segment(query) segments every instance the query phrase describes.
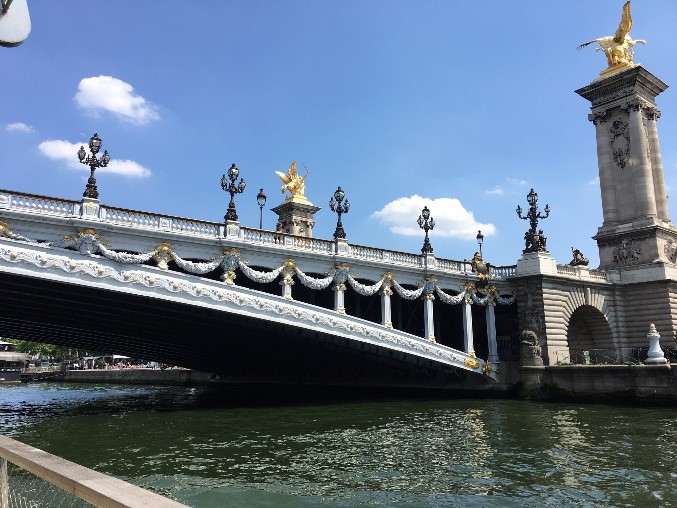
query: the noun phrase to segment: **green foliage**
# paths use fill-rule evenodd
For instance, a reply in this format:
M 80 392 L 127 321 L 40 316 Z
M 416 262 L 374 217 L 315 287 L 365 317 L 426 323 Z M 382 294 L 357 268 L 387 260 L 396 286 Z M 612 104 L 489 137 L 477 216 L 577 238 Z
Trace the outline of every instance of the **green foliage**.
M 28 353 L 33 355 L 40 353 L 40 358 L 52 358 L 56 360 L 62 360 L 82 357 L 83 356 L 90 356 L 94 355 L 90 351 L 79 349 L 68 348 L 47 343 L 10 339 L 5 339 L 15 344 L 15 349 L 20 352 Z

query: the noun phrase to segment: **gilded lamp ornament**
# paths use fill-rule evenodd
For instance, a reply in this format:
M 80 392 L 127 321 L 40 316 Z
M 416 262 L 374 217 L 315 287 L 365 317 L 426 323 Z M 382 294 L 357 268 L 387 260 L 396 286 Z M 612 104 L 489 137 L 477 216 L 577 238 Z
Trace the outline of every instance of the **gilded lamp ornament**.
M 632 20 L 630 12 L 630 1 L 628 0 L 623 7 L 621 20 L 617 29 L 614 35 L 602 37 L 589 41 L 577 47 L 578 50 L 596 42 L 600 46 L 596 51 L 602 51 L 605 55 L 609 66 L 599 74 L 606 75 L 628 68 L 636 66 L 633 62 L 634 52 L 633 48 L 637 43 L 642 44 L 646 44 L 646 40 L 633 40 L 629 35 L 632 25 Z

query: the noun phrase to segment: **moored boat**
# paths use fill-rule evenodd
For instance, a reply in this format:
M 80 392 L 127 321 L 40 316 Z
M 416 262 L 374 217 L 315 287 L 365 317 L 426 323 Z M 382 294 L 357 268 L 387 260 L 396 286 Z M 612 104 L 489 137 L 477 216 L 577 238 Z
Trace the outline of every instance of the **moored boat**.
M 31 358 L 31 355 L 15 351 L 15 345 L 12 343 L 0 340 L 0 382 L 18 382 L 28 363 Z

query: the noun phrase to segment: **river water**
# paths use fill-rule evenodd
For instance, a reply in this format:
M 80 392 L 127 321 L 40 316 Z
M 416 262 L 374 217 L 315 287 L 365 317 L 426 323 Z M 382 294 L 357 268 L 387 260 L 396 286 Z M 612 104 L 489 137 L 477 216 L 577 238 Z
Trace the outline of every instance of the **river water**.
M 194 507 L 252 506 L 279 507 L 419 506 L 424 507 L 540 507 L 677 506 L 677 409 L 602 405 L 548 404 L 508 400 L 399 400 L 320 403 L 316 401 L 285 398 L 283 404 L 277 395 L 196 388 L 37 384 L 0 385 L 0 432 L 64 458 L 150 489 Z

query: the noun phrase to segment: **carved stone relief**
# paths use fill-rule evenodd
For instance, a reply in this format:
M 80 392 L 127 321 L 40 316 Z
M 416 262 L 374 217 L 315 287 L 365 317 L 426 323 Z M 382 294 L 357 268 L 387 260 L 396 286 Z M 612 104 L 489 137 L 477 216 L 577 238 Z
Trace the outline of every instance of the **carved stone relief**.
M 633 240 L 623 239 L 614 250 L 613 255 L 614 255 L 613 260 L 616 264 L 625 265 L 632 264 L 640 261 L 642 257 L 641 249 L 633 245 Z
M 610 129 L 611 139 L 611 146 L 614 163 L 623 170 L 629 162 L 630 149 L 629 124 L 622 119 L 618 118 L 613 121 Z
M 522 287 L 526 298 L 524 300 L 525 304 L 522 311 L 521 324 L 524 331 L 531 331 L 536 335 L 537 341 L 541 341 L 545 336 L 545 329 L 543 319 L 543 312 L 542 305 L 539 304 L 540 299 L 537 297 L 540 291 L 540 285 L 537 283 L 529 283 Z
M 669 261 L 673 263 L 677 263 L 677 244 L 671 239 L 669 239 L 664 248 L 664 252 Z

